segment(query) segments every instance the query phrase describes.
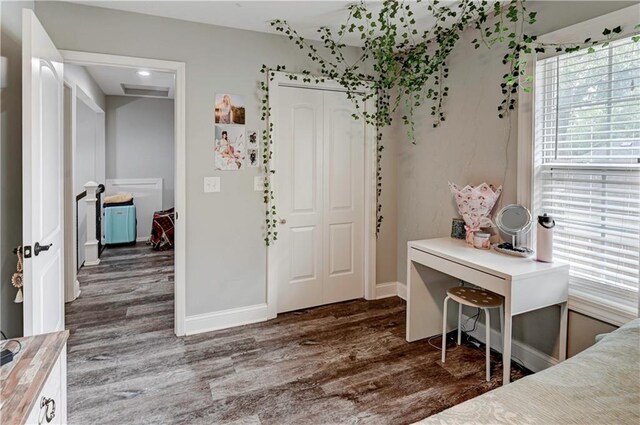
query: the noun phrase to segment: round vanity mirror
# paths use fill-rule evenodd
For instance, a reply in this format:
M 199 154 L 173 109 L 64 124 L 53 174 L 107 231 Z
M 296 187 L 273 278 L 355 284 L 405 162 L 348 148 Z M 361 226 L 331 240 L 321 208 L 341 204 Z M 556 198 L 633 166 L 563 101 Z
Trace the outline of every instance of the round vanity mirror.
M 532 216 L 528 209 L 521 205 L 515 204 L 511 204 L 501 209 L 496 216 L 496 224 L 499 229 L 506 234 L 512 236 L 512 245 L 516 247 L 516 237 L 529 231 L 532 224 Z

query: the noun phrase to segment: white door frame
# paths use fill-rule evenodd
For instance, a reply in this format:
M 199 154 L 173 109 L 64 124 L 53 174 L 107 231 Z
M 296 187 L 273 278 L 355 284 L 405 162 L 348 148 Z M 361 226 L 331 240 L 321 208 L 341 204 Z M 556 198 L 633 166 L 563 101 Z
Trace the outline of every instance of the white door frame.
M 79 282 L 77 280 L 77 270 L 78 266 L 76 257 L 77 249 L 77 239 L 76 194 L 74 190 L 75 162 L 75 152 L 77 140 L 76 129 L 76 116 L 78 99 L 97 114 L 96 127 L 96 141 L 104 148 L 105 140 L 105 111 L 74 82 L 64 78 L 64 89 L 69 91 L 70 95 L 69 104 L 65 101 L 64 133 L 65 137 L 64 144 L 65 149 L 64 156 L 65 172 L 64 176 L 65 210 L 65 274 L 65 302 L 70 302 L 76 299 L 80 294 Z
M 376 142 L 377 128 L 373 125 L 365 123 L 365 171 L 364 182 L 365 186 L 364 215 L 364 247 L 363 251 L 364 267 L 364 299 L 371 300 L 376 298 L 376 227 L 377 195 L 376 183 L 377 155 Z M 328 79 L 322 82 L 304 82 L 310 77 L 305 75 L 270 71 L 268 90 L 269 109 L 272 115 L 267 125 L 274 124 L 271 135 L 272 145 L 272 156 L 270 161 L 271 165 L 275 164 L 278 153 L 277 123 L 273 116 L 277 116 L 277 107 L 279 99 L 279 87 L 289 87 L 346 92 L 345 88 L 335 81 Z M 274 241 L 274 245 L 267 246 L 267 288 L 266 299 L 268 320 L 277 317 L 278 274 L 279 252 L 277 248 L 278 241 Z M 278 189 L 277 179 L 278 173 L 270 174 L 270 185 L 276 189 L 275 197 L 277 203 Z M 372 97 L 365 102 L 365 110 L 370 111 L 376 107 L 376 98 Z M 362 94 L 366 93 L 368 89 L 363 83 Z M 298 80 L 291 80 L 290 75 L 296 75 Z M 265 145 L 264 149 L 269 149 Z
M 155 71 L 170 72 L 175 74 L 174 118 L 175 122 L 175 208 L 176 214 L 175 231 L 174 290 L 174 331 L 177 336 L 185 336 L 186 302 L 186 145 L 186 67 L 184 62 L 171 61 L 134 57 L 64 50 L 60 50 L 65 62 L 83 66 L 94 65 L 114 66 Z

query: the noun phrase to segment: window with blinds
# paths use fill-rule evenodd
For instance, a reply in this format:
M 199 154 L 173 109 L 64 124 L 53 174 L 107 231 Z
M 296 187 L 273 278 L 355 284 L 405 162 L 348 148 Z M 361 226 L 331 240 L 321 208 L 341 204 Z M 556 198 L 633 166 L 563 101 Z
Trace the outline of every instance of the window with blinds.
M 535 107 L 535 146 L 534 207 L 537 214 L 547 213 L 555 218 L 554 256 L 571 264 L 571 286 L 635 308 L 638 300 L 640 253 L 640 44 L 627 37 L 592 53 L 581 51 L 540 60 L 536 64 Z

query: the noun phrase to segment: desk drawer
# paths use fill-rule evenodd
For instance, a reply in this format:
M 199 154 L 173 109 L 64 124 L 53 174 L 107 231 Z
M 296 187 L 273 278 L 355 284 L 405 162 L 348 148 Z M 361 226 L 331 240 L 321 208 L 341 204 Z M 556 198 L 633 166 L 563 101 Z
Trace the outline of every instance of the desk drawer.
M 487 273 L 452 261 L 447 259 L 412 248 L 410 251 L 411 260 L 415 262 L 440 272 L 454 277 L 484 288 L 490 291 L 503 295 L 507 294 L 507 287 L 509 283 L 505 279 Z
M 57 360 L 46 381 L 43 388 L 36 398 L 34 405 L 25 423 L 27 425 L 60 425 L 66 422 L 66 388 L 62 388 L 66 380 L 65 376 L 62 375 L 66 373 L 66 364 L 63 364 L 66 360 L 64 353 L 61 353 Z M 43 401 L 46 403 L 44 406 Z

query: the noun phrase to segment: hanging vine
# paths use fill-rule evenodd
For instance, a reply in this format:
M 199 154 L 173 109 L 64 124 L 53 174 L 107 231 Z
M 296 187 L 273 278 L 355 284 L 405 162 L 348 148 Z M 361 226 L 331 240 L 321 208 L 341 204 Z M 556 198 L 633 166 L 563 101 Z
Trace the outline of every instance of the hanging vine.
M 423 3 L 419 0 L 411 3 L 397 0 L 385 0 L 379 10 L 374 13 L 364 1 L 348 6 L 348 17 L 334 35 L 329 27 L 319 27 L 320 42 L 309 42 L 284 20 L 271 21 L 272 27 L 290 40 L 311 59 L 317 68 L 315 72 L 304 70 L 300 73 L 305 80 L 334 80 L 344 87 L 349 98 L 354 101 L 364 85 L 368 88 L 360 102 L 354 102 L 356 110 L 354 116 L 377 128 L 377 228 L 379 232 L 383 219 L 380 201 L 382 186 L 381 154 L 384 148 L 382 142 L 382 129 L 391 124 L 394 116 L 402 109 L 402 121 L 406 128 L 409 140 L 415 144 L 415 112 L 427 105 L 435 128 L 446 120 L 445 108 L 450 89 L 446 83 L 449 76 L 448 59 L 466 30 L 476 31 L 478 35 L 472 42 L 474 48 L 502 48 L 506 51 L 502 59 L 506 72 L 500 85 L 502 99 L 497 108 L 499 118 L 504 118 L 517 107 L 517 90 L 532 91 L 533 76 L 526 74 L 527 56 L 549 50 L 571 53 L 585 48 L 590 53 L 622 37 L 624 33 L 620 26 L 602 30 L 602 38 L 562 44 L 541 43 L 531 32 L 537 18 L 536 12 L 527 11 L 526 0 L 496 1 L 462 0 L 453 5 L 445 5 L 436 0 Z M 264 134 L 263 163 L 265 167 L 266 240 L 267 246 L 277 239 L 275 199 L 270 177 L 275 171 L 271 165 L 272 125 L 269 119 L 268 95 L 268 81 L 273 78 L 273 70 L 263 65 L 262 71 L 268 79 L 260 85 L 263 91 L 262 119 L 270 124 Z M 415 8 L 425 8 L 434 23 L 427 29 L 420 28 L 416 20 Z M 361 40 L 362 47 L 357 55 L 353 56 L 353 48 L 346 45 L 344 38 L 351 33 Z M 369 99 L 375 99 L 376 109 L 371 112 L 360 107 Z M 640 42 L 639 25 L 634 28 L 633 42 Z M 277 66 L 274 71 L 283 71 L 285 66 Z M 286 74 L 292 79 L 297 79 L 296 74 Z
M 274 70 L 263 64 L 260 72 L 265 75 L 264 80 L 260 82 L 260 89 L 262 93 L 261 100 L 261 120 L 266 123 L 266 130 L 262 133 L 263 151 L 262 157 L 263 161 L 264 178 L 263 185 L 263 200 L 266 205 L 265 232 L 265 244 L 268 246 L 272 245 L 277 239 L 278 234 L 277 229 L 278 218 L 274 192 L 271 176 L 275 173 L 273 166 L 273 123 L 271 119 L 271 109 L 269 105 L 269 82 L 273 80 L 275 76 L 275 72 L 285 72 L 286 67 L 282 65 L 278 65 Z M 324 78 L 311 75 L 308 71 L 302 71 L 302 82 L 307 83 L 313 83 L 317 84 L 325 81 Z M 293 81 L 298 81 L 300 77 L 296 74 L 290 73 L 285 73 L 286 77 Z

